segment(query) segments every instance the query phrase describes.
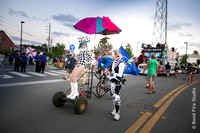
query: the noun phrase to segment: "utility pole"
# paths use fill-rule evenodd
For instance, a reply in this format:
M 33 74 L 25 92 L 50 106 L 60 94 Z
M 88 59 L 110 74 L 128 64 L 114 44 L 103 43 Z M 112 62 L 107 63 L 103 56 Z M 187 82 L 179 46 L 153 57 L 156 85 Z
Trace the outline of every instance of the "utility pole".
M 23 21 L 21 21 L 21 31 L 20 44 L 20 54 L 22 54 L 22 31 L 23 23 L 26 23 Z
M 51 39 L 51 50 L 50 50 L 52 53 L 52 45 L 53 39 Z
M 186 55 L 187 55 L 188 43 L 189 42 L 184 42 L 185 45 L 186 43 Z
M 49 23 L 49 30 L 48 43 L 48 51 L 49 53 L 50 43 L 51 39 L 50 38 L 51 27 L 51 23 Z

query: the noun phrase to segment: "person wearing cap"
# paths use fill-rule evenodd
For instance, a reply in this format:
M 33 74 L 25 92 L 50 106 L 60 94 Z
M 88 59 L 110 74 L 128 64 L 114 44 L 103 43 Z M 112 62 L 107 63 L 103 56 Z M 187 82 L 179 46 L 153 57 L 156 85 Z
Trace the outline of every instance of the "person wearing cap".
M 66 80 L 69 74 L 72 73 L 73 69 L 75 68 L 76 60 L 73 56 L 72 58 L 72 54 L 70 52 L 68 60 L 67 71 L 65 77 L 62 78 L 65 80 Z
M 46 54 L 44 52 L 43 55 L 40 56 L 41 61 L 39 73 L 40 72 L 42 71 L 42 73 L 44 73 L 45 65 L 45 64 L 47 60 Z
M 84 70 L 87 62 L 92 60 L 92 58 L 90 54 L 90 53 L 87 48 L 87 44 L 86 41 L 82 41 L 79 45 L 79 49 L 80 51 L 78 57 L 78 62 L 77 64 L 73 70 L 70 78 L 71 88 L 71 92 L 67 97 L 67 98 L 74 99 L 79 96 L 78 90 L 78 86 L 77 79 L 78 77 Z
M 21 54 L 23 55 L 19 58 L 21 58 L 21 72 L 26 72 L 26 70 L 27 58 L 25 54 L 27 54 L 25 52 Z
M 39 56 L 40 52 L 37 52 L 37 55 L 33 58 L 35 58 L 36 66 L 36 70 L 34 71 L 39 72 L 40 72 L 40 61 L 41 57 L 40 54 Z

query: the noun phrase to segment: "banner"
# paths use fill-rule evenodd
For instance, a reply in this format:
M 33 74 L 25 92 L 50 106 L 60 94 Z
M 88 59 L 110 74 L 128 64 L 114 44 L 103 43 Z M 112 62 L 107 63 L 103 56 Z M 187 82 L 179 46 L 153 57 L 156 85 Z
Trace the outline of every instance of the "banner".
M 124 74 L 130 74 L 138 76 L 137 75 L 139 74 L 140 70 L 136 67 L 134 61 L 133 63 L 133 58 L 130 58 L 130 57 L 123 47 L 122 45 L 119 49 L 120 53 L 121 51 L 122 59 L 125 63 L 125 67 Z

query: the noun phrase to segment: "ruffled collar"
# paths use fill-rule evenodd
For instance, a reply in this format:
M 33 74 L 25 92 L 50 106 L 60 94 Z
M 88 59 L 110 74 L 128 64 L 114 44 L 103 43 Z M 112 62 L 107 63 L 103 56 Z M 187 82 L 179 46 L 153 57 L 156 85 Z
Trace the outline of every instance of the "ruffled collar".
M 81 51 L 83 51 L 87 50 L 87 48 L 81 49 L 83 48 L 78 49 Z

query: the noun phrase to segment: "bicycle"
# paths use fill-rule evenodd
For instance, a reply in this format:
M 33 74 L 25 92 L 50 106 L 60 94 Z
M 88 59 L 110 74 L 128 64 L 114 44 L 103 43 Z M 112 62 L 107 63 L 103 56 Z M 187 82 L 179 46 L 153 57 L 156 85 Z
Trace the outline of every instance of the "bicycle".
M 109 90 L 110 92 L 111 85 L 110 87 L 109 80 L 107 77 L 107 75 L 103 74 L 102 78 L 101 78 L 96 87 L 96 93 L 98 97 L 99 98 L 100 98 L 105 95 Z

